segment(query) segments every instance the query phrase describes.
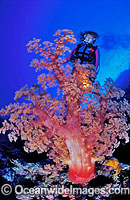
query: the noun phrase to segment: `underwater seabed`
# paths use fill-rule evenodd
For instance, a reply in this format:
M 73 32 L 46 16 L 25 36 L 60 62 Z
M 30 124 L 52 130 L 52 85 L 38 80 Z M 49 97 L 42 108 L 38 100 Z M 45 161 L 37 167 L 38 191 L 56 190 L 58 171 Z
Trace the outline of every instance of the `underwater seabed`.
M 106 192 L 111 187 L 115 188 L 119 188 L 130 187 L 130 159 L 128 153 L 130 150 L 130 143 L 126 144 L 122 144 L 114 151 L 113 157 L 117 159 L 120 164 L 121 168 L 121 172 L 118 174 L 116 174 L 116 170 L 114 168 L 110 170 L 107 167 L 105 162 L 103 167 L 100 163 L 96 165 L 96 177 L 90 181 L 87 185 L 85 184 L 73 184 L 69 181 L 68 183 L 68 167 L 61 172 L 59 172 L 59 176 L 51 179 L 45 177 L 39 170 L 39 168 L 46 164 L 55 164 L 52 160 L 47 157 L 46 153 L 37 154 L 36 152 L 30 153 L 26 153 L 23 149 L 23 143 L 19 138 L 16 143 L 14 142 L 10 143 L 8 139 L 7 135 L 1 135 L 0 158 L 0 171 L 1 185 L 9 183 L 14 189 L 17 184 L 21 184 L 24 188 L 26 187 L 30 188 L 35 186 L 46 187 L 58 186 L 60 188 L 63 184 L 66 188 L 70 188 L 71 184 L 75 188 L 82 188 L 80 189 L 90 188 L 90 193 L 87 195 L 83 195 L 78 194 L 70 197 L 58 195 L 52 198 L 51 196 L 45 197 L 39 199 L 46 199 L 44 200 L 52 199 L 57 200 L 66 199 L 86 200 L 84 199 L 93 200 L 120 200 L 118 199 L 124 200 L 128 200 L 130 195 L 110 195 L 106 193 L 105 195 L 94 195 L 92 196 L 94 188 L 105 188 Z M 10 200 L 21 199 L 26 200 L 26 195 L 15 195 L 14 190 L 11 195 L 5 197 L 5 196 L 1 194 L 0 197 L 1 200 Z M 36 200 L 33 195 L 28 196 L 28 200 Z

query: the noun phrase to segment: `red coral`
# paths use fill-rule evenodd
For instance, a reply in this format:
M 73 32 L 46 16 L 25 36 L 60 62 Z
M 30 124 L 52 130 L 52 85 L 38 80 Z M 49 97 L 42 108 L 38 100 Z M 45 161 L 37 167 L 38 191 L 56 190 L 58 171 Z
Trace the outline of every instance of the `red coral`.
M 34 59 L 31 64 L 33 66 L 38 70 L 48 70 L 48 74 L 42 74 L 37 78 L 44 90 L 41 90 L 38 86 L 34 86 L 29 89 L 27 86 L 16 92 L 15 101 L 24 96 L 26 99 L 26 103 L 10 105 L 5 109 L 0 111 L 0 115 L 10 115 L 9 120 L 4 122 L 0 131 L 4 133 L 7 130 L 11 130 L 9 137 L 10 141 L 16 141 L 20 134 L 22 140 L 25 140 L 25 144 L 24 148 L 28 153 L 36 150 L 40 153 L 49 150 L 49 157 L 53 159 L 60 167 L 58 170 L 62 168 L 60 163 L 69 164 L 69 179 L 75 183 L 84 183 L 89 181 L 95 177 L 95 161 L 104 161 L 104 155 L 111 155 L 119 145 L 119 139 L 125 138 L 128 143 L 128 133 L 129 127 L 126 120 L 126 115 L 130 113 L 130 106 L 127 101 L 123 98 L 124 92 L 116 88 L 111 80 L 106 81 L 102 88 L 98 82 L 86 84 L 89 77 L 89 75 L 94 75 L 92 71 L 93 66 L 89 65 L 87 70 L 81 78 L 85 66 L 75 63 L 76 73 L 71 74 L 72 66 L 61 66 L 63 57 L 69 49 L 65 44 L 68 42 L 75 43 L 76 41 L 72 32 L 68 30 L 58 30 L 55 35 L 57 37 L 54 41 L 54 43 L 44 42 L 43 45 L 39 44 L 40 40 L 34 39 L 27 44 L 29 52 L 33 51 L 44 57 L 40 60 Z M 53 98 L 44 91 L 49 87 L 54 87 L 56 83 L 59 88 L 57 97 Z M 63 98 L 58 94 L 63 91 Z M 53 174 L 56 174 L 55 169 Z

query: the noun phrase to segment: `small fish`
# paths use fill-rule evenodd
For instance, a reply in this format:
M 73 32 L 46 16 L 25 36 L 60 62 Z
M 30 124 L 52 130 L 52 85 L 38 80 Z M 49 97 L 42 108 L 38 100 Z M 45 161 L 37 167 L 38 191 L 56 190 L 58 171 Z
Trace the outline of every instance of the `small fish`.
M 116 174 L 120 174 L 121 170 L 121 167 L 117 159 L 113 158 L 115 159 L 112 159 L 106 162 L 106 164 L 108 167 L 109 165 L 112 170 L 112 168 L 115 169 L 116 173 Z

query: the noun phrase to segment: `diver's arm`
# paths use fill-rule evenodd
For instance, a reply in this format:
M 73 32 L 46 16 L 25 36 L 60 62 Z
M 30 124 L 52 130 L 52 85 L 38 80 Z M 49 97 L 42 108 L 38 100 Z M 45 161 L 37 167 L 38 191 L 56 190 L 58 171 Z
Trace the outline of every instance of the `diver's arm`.
M 72 54 L 74 53 L 77 47 L 77 44 L 75 47 L 70 54 L 70 55 L 62 60 L 62 64 L 69 62 L 71 59 Z
M 96 56 L 96 65 L 95 63 L 96 70 L 96 74 L 98 74 L 100 67 L 100 52 L 98 48 L 97 48 L 95 52 Z

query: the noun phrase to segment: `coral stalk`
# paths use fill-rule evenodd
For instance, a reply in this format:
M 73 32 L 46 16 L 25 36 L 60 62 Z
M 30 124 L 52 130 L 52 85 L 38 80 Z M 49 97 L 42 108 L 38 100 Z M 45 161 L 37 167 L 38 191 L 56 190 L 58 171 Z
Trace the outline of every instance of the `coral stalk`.
M 87 150 L 87 148 L 84 144 L 84 143 L 81 138 L 79 139 L 72 139 L 68 138 L 66 141 L 67 146 L 69 150 L 71 159 L 70 160 L 68 163 L 69 165 L 69 180 L 76 184 L 77 183 L 84 183 L 88 182 L 95 177 L 96 172 L 95 167 L 95 162 L 93 158 L 89 153 Z

